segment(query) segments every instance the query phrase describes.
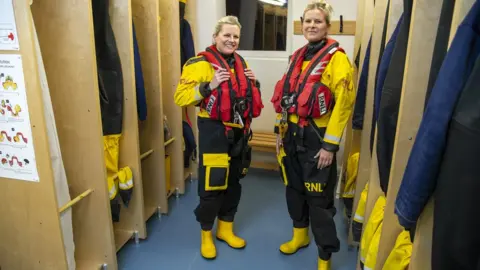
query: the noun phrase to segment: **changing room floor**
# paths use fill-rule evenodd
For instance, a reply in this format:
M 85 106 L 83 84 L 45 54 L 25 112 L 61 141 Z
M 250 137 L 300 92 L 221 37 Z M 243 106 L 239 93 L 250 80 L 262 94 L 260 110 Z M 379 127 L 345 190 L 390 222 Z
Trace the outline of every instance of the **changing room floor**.
M 235 250 L 228 247 L 225 243 L 217 242 L 217 260 L 210 261 L 204 260 L 199 253 L 200 239 L 200 229 L 193 214 L 193 210 L 199 201 L 196 193 L 197 181 L 187 182 L 186 193 L 177 200 L 174 195 L 169 199 L 170 212 L 168 216 L 163 216 L 160 221 L 155 215 L 147 222 L 148 238 L 137 245 L 132 241 L 126 244 L 118 253 L 119 270 L 148 270 L 152 269 L 177 270 L 264 270 L 268 268 L 278 270 L 312 270 L 317 269 L 317 252 L 312 235 L 310 246 L 290 256 L 283 255 L 278 251 L 279 245 L 291 237 L 292 225 L 288 215 L 284 194 L 284 186 L 277 172 L 258 170 L 251 170 L 248 176 L 242 180 L 243 192 L 235 224 L 235 230 L 238 235 L 246 239 L 248 245 L 242 250 Z M 333 255 L 332 270 L 351 270 L 355 269 L 357 253 L 355 249 L 348 250 L 346 222 L 344 221 L 342 204 L 337 201 L 337 213 L 335 217 L 338 235 L 342 245 L 339 253 Z

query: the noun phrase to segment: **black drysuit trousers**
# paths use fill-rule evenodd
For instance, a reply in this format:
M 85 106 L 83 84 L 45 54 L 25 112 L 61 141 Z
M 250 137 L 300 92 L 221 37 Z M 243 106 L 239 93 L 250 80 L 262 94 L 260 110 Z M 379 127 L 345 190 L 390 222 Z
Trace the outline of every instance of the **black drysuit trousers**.
M 317 169 L 318 158 L 314 158 L 322 146 L 319 135 L 323 137 L 325 132 L 325 128 L 321 128 L 317 129 L 318 135 L 311 125 L 303 128 L 303 132 L 296 124 L 289 123 L 288 129 L 283 140 L 283 146 L 286 154 L 282 159 L 282 175 L 283 179 L 286 184 L 286 196 L 288 211 L 292 220 L 294 228 L 307 228 L 310 223 L 318 250 L 320 259 L 327 260 L 330 258 L 332 253 L 339 251 L 340 246 L 333 217 L 336 213 L 334 202 L 334 194 L 337 177 L 336 159 L 335 155 L 332 163 L 329 167 L 322 169 Z
M 480 248 L 478 244 L 480 240 L 480 218 L 478 214 L 478 207 L 480 203 L 480 181 L 478 172 L 479 164 L 478 156 L 480 152 L 480 92 L 478 87 L 480 83 L 480 56 L 476 61 L 475 66 L 459 99 L 450 124 L 446 146 L 437 181 L 437 185 L 434 195 L 434 222 L 432 246 L 432 270 L 480 270 Z
M 198 117 L 199 139 L 199 158 L 198 181 L 198 194 L 200 198 L 200 202 L 194 211 L 197 220 L 201 225 L 202 230 L 211 230 L 216 218 L 223 221 L 229 222 L 233 222 L 241 196 L 241 189 L 240 179 L 242 178 L 243 162 L 242 155 L 231 156 L 233 146 L 237 144 L 240 140 L 244 139 L 244 133 L 243 129 L 234 128 L 234 143 L 229 143 L 225 130 L 225 125 L 219 121 Z M 246 143 L 240 148 L 244 151 L 247 146 Z

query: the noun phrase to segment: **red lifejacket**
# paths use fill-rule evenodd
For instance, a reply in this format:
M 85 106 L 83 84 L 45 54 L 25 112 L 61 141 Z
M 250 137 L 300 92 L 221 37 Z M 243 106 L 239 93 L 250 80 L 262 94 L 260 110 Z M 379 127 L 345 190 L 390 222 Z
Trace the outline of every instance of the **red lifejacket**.
M 333 55 L 336 51 L 344 52 L 335 40 L 327 38 L 326 43 L 314 56 L 310 61 L 306 68 L 302 71 L 302 67 L 305 55 L 307 49 L 307 45 L 295 51 L 290 59 L 287 70 L 282 79 L 278 81 L 275 87 L 273 96 L 271 100 L 277 113 L 285 111 L 290 114 L 294 113 L 303 118 L 317 118 L 327 113 L 334 106 L 334 97 L 331 91 L 328 87 L 321 83 L 322 74 Z
M 203 56 L 213 67 L 216 70 L 223 68 L 230 72 L 230 79 L 220 84 L 216 89 L 212 89 L 211 95 L 205 98 L 202 102 L 201 107 L 207 111 L 212 119 L 220 120 L 224 122 L 232 122 L 234 118 L 234 107 L 238 106 L 238 102 L 243 101 L 246 106 L 241 116 L 246 120 L 245 125 L 249 124 L 251 119 L 259 116 L 263 107 L 260 90 L 256 86 L 254 82 L 246 77 L 244 71 L 247 67 L 244 59 L 236 53 L 234 53 L 235 61 L 234 67 L 235 73 L 231 72 L 229 65 L 213 44 L 203 52 L 199 53 L 199 56 Z

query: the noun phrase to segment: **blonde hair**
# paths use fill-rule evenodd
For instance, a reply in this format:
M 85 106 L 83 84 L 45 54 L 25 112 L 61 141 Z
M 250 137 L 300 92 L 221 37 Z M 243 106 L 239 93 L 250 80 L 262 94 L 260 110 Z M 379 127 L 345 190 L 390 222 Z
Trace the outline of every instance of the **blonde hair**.
M 321 11 L 325 14 L 325 18 L 328 26 L 329 24 L 330 26 L 330 19 L 333 12 L 333 9 L 331 5 L 329 4 L 324 0 L 317 0 L 313 1 L 309 4 L 306 7 L 303 14 L 303 18 L 304 18 L 307 11 L 313 10 L 317 9 Z
M 214 29 L 214 36 L 217 36 L 220 32 L 222 29 L 223 25 L 227 24 L 230 25 L 235 25 L 239 27 L 241 31 L 241 25 L 237 17 L 235 16 L 226 16 L 224 17 L 223 17 L 219 20 L 217 22 Z

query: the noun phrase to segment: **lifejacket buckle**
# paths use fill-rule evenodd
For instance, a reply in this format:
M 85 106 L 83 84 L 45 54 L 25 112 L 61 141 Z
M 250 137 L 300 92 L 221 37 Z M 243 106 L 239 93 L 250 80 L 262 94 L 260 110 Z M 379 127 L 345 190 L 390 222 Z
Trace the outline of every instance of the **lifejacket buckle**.
M 236 111 L 234 111 L 234 121 L 233 121 L 234 123 L 240 125 L 243 129 L 244 125 L 241 115 Z
M 245 99 L 243 98 L 237 98 L 234 105 L 234 111 L 239 111 L 242 116 L 247 109 L 247 104 Z

